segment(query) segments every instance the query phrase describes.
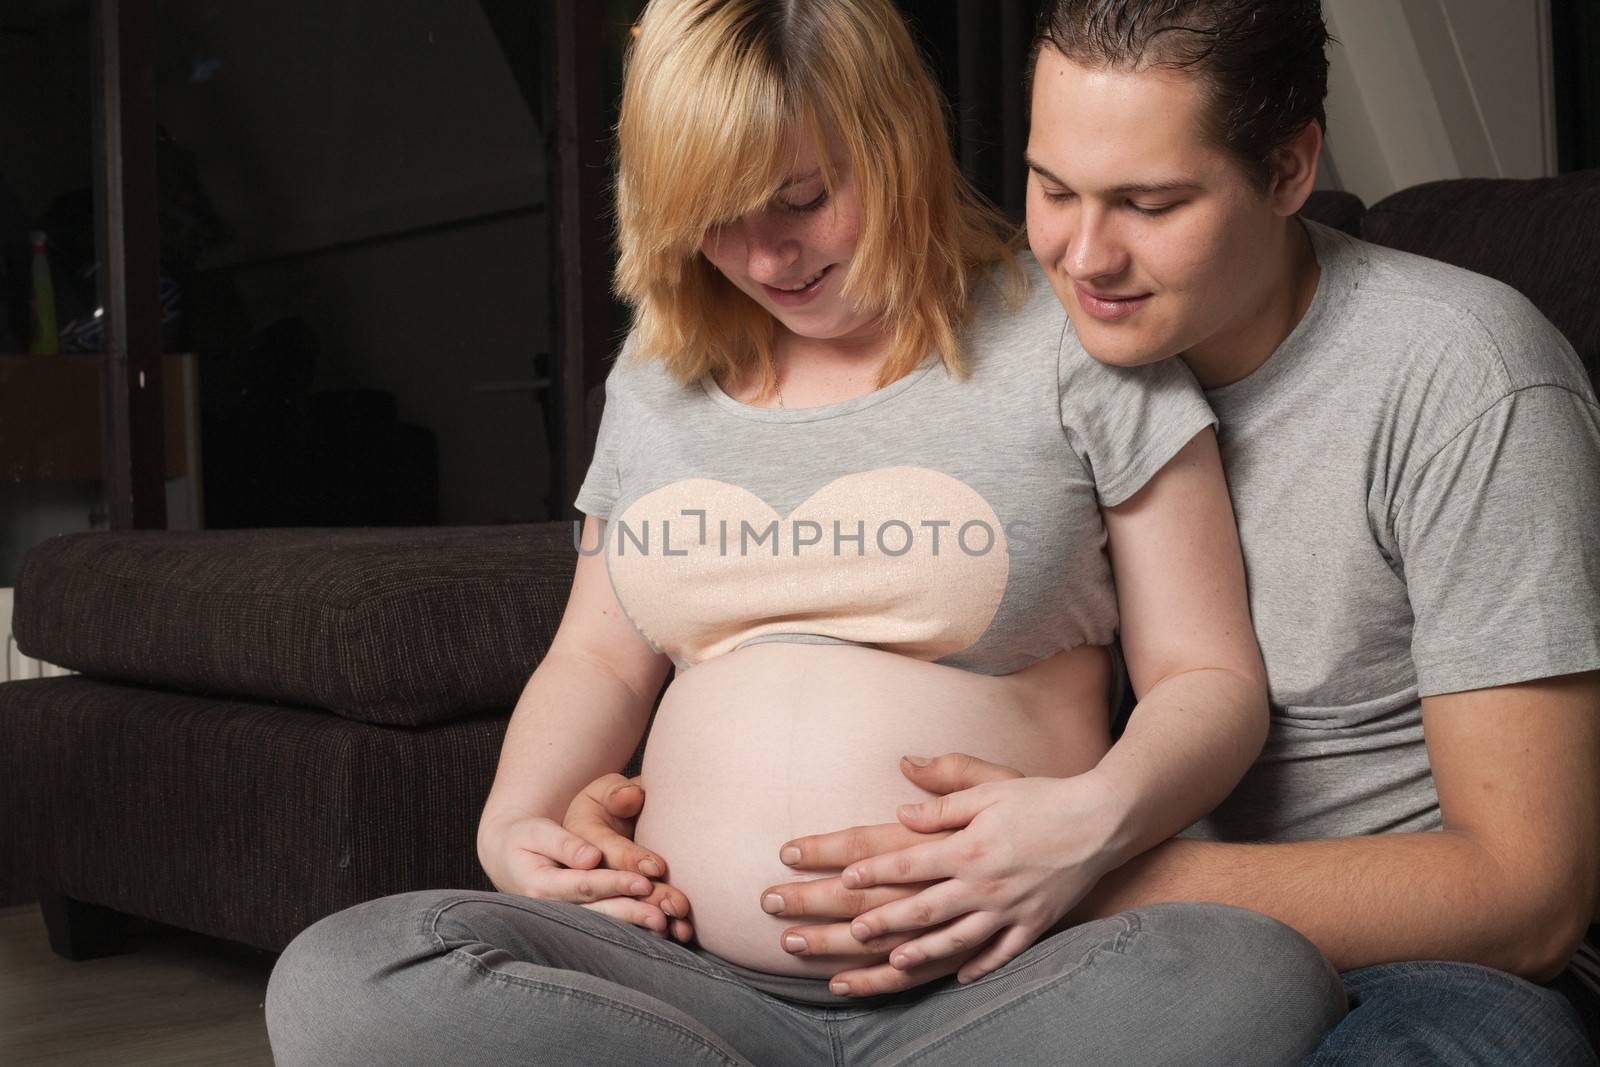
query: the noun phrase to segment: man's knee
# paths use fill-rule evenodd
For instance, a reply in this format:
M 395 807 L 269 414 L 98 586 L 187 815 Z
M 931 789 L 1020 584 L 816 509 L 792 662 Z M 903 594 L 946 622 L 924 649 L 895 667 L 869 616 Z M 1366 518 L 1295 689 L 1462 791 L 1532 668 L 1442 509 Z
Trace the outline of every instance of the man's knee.
M 1508 1065 L 1526 1064 L 1591 1065 L 1597 1063 L 1580 1020 L 1568 1000 L 1556 991 L 1486 966 L 1452 961 L 1407 961 L 1354 969 L 1345 975 L 1351 998 L 1351 1012 L 1306 1062 L 1321 1067 L 1349 1064 L 1433 1062 Z

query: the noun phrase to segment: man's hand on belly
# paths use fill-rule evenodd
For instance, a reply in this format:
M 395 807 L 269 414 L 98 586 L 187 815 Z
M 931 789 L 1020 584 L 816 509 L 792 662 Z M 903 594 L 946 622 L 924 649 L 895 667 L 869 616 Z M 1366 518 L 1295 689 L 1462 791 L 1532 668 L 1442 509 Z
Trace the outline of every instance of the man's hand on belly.
M 1054 930 L 1069 908 L 1101 876 L 1094 842 L 1074 842 L 1064 827 L 1096 821 L 1097 781 L 1086 776 L 1068 779 L 1026 778 L 1018 771 L 962 754 L 951 754 L 920 768 L 903 760 L 900 767 L 910 780 L 941 797 L 921 805 L 922 814 L 901 814 L 902 822 L 855 828 L 796 839 L 782 846 L 795 852 L 779 859 L 798 869 L 842 869 L 840 876 L 771 887 L 762 893 L 782 899 L 781 915 L 856 920 L 804 926 L 783 932 L 804 939 L 806 954 L 874 955 L 889 945 L 890 964 L 841 972 L 833 978 L 853 997 L 906 989 L 955 972 L 966 983 L 1003 966 L 1041 936 Z
M 687 943 L 693 934 L 689 899 L 678 889 L 666 883 L 667 867 L 664 859 L 635 844 L 632 838 L 635 821 L 644 804 L 644 790 L 638 778 L 629 779 L 613 772 L 591 782 L 572 801 L 563 820 L 563 827 L 601 849 L 603 867 L 635 872 L 651 880 L 655 887 L 648 897 L 628 899 L 649 906 L 649 913 L 658 910 L 678 941 Z M 662 932 L 648 923 L 635 922 L 659 936 Z

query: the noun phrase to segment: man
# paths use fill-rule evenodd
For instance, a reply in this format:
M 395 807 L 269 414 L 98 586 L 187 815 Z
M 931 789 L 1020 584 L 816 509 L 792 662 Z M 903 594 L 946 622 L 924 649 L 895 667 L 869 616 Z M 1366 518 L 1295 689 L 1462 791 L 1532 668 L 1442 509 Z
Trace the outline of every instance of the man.
M 1029 149 L 1029 240 L 1090 355 L 1119 366 L 1183 357 L 1215 407 L 1274 707 L 1268 746 L 1235 793 L 1209 818 L 1109 875 L 1063 921 L 1081 921 L 1162 900 L 1213 900 L 1264 912 L 1302 931 L 1343 971 L 1353 1010 L 1307 1062 L 1595 1063 L 1569 999 L 1591 994 L 1568 969 L 1600 890 L 1600 536 L 1600 408 L 1572 349 L 1521 296 L 1491 280 L 1303 224 L 1294 216 L 1312 189 L 1325 126 L 1326 32 L 1317 0 L 1051 0 L 1040 20 Z M 939 939 L 947 914 L 918 910 L 917 893 L 931 880 L 967 881 L 960 914 L 1002 907 L 1026 867 L 1049 865 L 1049 845 L 969 824 L 1017 772 L 956 753 L 902 771 L 938 797 L 894 823 L 798 839 L 797 872 L 844 869 L 843 876 L 771 887 L 811 954 L 858 954 L 862 967 L 844 973 L 853 996 L 892 991 L 956 973 L 974 951 Z M 642 799 L 637 788 L 609 794 L 614 817 L 631 813 Z M 899 934 L 890 964 L 858 941 Z

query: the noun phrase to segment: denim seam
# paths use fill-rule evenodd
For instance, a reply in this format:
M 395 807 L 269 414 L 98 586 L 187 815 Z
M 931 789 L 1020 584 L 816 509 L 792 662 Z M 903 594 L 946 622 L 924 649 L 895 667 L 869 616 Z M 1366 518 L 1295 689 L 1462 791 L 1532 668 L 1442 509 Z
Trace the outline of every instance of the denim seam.
M 576 988 L 505 973 L 496 970 L 462 949 L 450 949 L 445 956 L 478 972 L 487 979 L 522 988 L 562 994 L 597 1004 L 613 1011 L 618 1011 L 687 1039 L 694 1045 L 714 1055 L 732 1067 L 741 1067 L 740 1063 L 708 1043 L 698 1034 L 679 1023 L 653 1014 L 619 1000 Z
M 807 1010 L 806 1006 L 775 997 L 751 986 L 733 975 L 716 973 L 712 964 L 699 957 L 695 958 L 708 970 L 701 970 L 682 961 L 658 952 L 651 946 L 626 940 L 609 933 L 603 933 L 573 922 L 557 913 L 549 913 L 522 906 L 512 901 L 500 901 L 501 906 L 509 906 L 528 913 L 538 914 L 578 932 L 601 939 L 619 947 L 645 955 L 651 959 L 693 974 L 735 986 L 740 989 L 781 1003 L 786 1007 L 798 1010 L 814 1019 L 825 1018 L 820 1012 L 830 1010 L 824 1007 L 818 1011 Z M 442 950 L 448 948 L 443 937 L 436 930 L 437 921 L 445 911 L 459 904 L 486 902 L 480 897 L 457 897 L 441 902 L 425 920 L 425 933 L 431 936 Z
M 1032 1000 L 1044 995 L 1060 985 L 1078 976 L 1106 953 L 1121 955 L 1129 935 L 1137 931 L 1125 927 L 1109 944 L 1098 945 L 1090 950 L 1078 964 L 1031 991 L 1020 995 L 1003 1006 L 948 1032 L 936 1043 L 914 1053 L 908 1058 L 891 1062 L 894 1067 L 905 1067 L 937 1051 L 951 1039 L 999 1020 Z
M 1520 977 L 1490 966 L 1463 961 L 1441 960 L 1404 960 L 1362 966 L 1345 971 L 1340 975 L 1355 975 L 1359 980 L 1359 972 L 1379 968 L 1405 974 L 1426 974 L 1433 971 L 1440 971 L 1489 983 L 1521 990 L 1524 983 L 1542 987 L 1540 983 L 1532 983 Z

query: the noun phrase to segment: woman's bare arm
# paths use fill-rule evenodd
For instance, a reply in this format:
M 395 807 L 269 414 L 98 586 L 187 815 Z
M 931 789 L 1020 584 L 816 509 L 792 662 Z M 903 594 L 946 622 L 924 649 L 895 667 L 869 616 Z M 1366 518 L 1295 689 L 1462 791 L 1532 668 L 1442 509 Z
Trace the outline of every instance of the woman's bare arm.
M 1123 797 L 1123 820 L 1114 841 L 1114 851 L 1129 859 L 1171 836 L 1214 808 L 1235 786 L 1262 749 L 1269 723 L 1265 671 L 1251 623 L 1238 535 L 1213 432 L 1208 429 L 1196 436 L 1130 500 L 1104 511 L 1121 620 L 1120 635 L 1131 682 L 1140 699 L 1123 734 L 1094 771 Z
M 508 893 L 537 894 L 529 889 L 534 880 L 548 881 L 546 858 L 583 868 L 582 840 L 560 826 L 572 799 L 596 776 L 622 767 L 645 730 L 652 702 L 670 665 L 626 619 L 612 589 L 602 553 L 580 555 L 571 592 L 549 652 L 528 680 L 507 727 L 493 786 L 478 823 L 478 859 L 495 884 Z M 590 872 L 588 899 L 620 893 L 638 877 L 627 872 Z M 582 545 L 597 545 L 606 525 L 589 517 L 582 529 Z

